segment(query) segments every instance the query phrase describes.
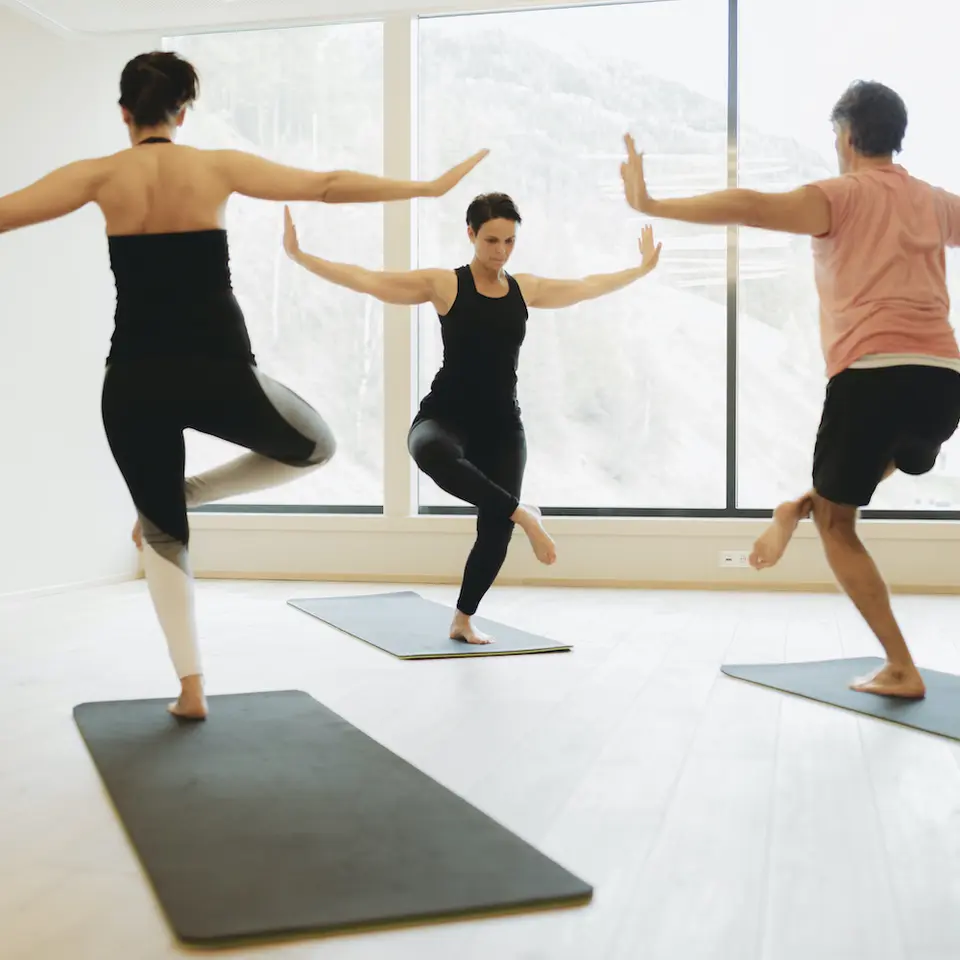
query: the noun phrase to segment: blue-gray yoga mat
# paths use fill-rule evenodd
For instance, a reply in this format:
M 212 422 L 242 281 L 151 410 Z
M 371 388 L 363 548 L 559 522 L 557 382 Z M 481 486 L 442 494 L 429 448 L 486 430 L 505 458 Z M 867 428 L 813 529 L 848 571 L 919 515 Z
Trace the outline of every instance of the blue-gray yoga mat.
M 564 652 L 571 650 L 571 645 L 559 643 L 506 625 L 479 617 L 472 618 L 478 629 L 494 637 L 496 642 L 484 645 L 469 644 L 462 640 L 449 639 L 449 630 L 454 611 L 449 607 L 426 599 L 411 590 L 390 593 L 321 598 L 300 598 L 288 600 L 288 604 L 348 634 L 373 645 L 401 659 L 417 659 Z
M 405 924 L 586 903 L 593 896 L 591 887 L 480 811 L 301 691 L 279 691 L 210 697 L 211 715 L 204 723 L 172 719 L 161 700 L 86 703 L 75 708 L 75 720 L 117 812 L 175 932 L 182 941 L 201 945 Z
M 806 662 L 722 666 L 722 672 L 729 676 L 923 731 L 954 739 L 960 740 L 960 676 L 920 668 L 927 690 L 924 700 L 907 700 L 858 692 L 849 689 L 849 684 L 856 679 L 873 671 L 883 663 L 882 659 L 869 657 Z

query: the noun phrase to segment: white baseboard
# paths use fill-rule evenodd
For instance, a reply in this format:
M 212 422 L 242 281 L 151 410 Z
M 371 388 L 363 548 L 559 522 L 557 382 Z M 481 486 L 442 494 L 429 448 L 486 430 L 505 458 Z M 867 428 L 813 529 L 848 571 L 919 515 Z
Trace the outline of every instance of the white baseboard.
M 81 590 L 116 585 L 138 579 L 143 575 L 134 572 L 82 581 L 48 586 L 0 594 L 0 602 L 5 602 L 41 598 Z
M 648 588 L 833 591 L 837 588 L 813 524 L 802 525 L 781 564 L 766 571 L 720 567 L 721 551 L 748 551 L 766 523 L 758 520 L 610 519 L 549 518 L 548 526 L 557 541 L 559 558 L 555 567 L 538 565 L 522 534 L 518 532 L 498 582 L 544 585 Z M 191 563 L 197 578 L 457 583 L 473 540 L 475 522 L 467 518 L 389 518 L 213 514 L 192 516 Z M 860 532 L 890 587 L 897 592 L 957 593 L 960 587 L 960 523 L 863 522 Z

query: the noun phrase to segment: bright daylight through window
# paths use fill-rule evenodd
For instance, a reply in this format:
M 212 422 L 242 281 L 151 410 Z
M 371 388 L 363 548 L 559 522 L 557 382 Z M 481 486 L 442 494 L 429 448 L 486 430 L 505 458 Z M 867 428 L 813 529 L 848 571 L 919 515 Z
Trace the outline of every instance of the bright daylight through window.
M 713 0 L 680 1 L 423 19 L 419 29 L 419 160 L 422 170 L 440 169 L 477 144 L 492 147 L 490 158 L 440 205 L 419 204 L 419 267 L 456 267 L 472 256 L 463 217 L 474 194 L 501 190 L 513 196 L 524 219 L 508 270 L 566 279 L 638 265 L 638 240 L 644 220 L 625 205 L 619 171 L 627 129 L 652 152 L 651 172 L 660 188 L 676 192 L 708 191 L 726 186 L 727 5 Z M 656 229 L 666 254 L 655 273 L 614 294 L 564 310 L 532 311 L 520 360 L 518 393 L 529 441 L 524 496 L 546 507 L 723 507 L 725 503 L 726 249 L 724 229 L 662 222 Z M 435 310 L 421 307 L 419 329 L 419 388 L 425 392 L 440 360 L 440 332 Z M 421 504 L 437 506 L 456 503 L 421 475 Z
M 838 173 L 829 113 L 835 101 L 854 78 L 879 79 L 902 93 L 910 115 L 902 162 L 911 173 L 960 192 L 953 127 L 945 120 L 938 69 L 949 60 L 960 14 L 938 0 L 915 0 L 907 20 L 895 0 L 849 0 L 810 0 L 801 18 L 789 17 L 791 43 L 782 42 L 786 14 L 783 4 L 738 0 L 736 74 L 730 78 L 729 0 L 677 0 L 416 18 L 414 177 L 432 177 L 484 145 L 493 153 L 446 197 L 416 203 L 410 267 L 454 268 L 471 260 L 464 213 L 474 195 L 494 190 L 510 193 L 524 218 L 508 270 L 567 279 L 637 265 L 642 218 L 625 205 L 619 174 L 623 132 L 631 131 L 644 151 L 651 192 L 662 197 L 695 194 L 728 186 L 729 91 L 736 89 L 738 178 L 740 186 L 781 191 Z M 563 310 L 532 310 L 520 361 L 518 392 L 529 442 L 524 497 L 547 508 L 578 511 L 726 510 L 766 510 L 806 489 L 825 384 L 810 238 L 740 229 L 735 287 L 728 284 L 728 230 L 666 221 L 654 223 L 664 254 L 655 273 L 613 294 Z M 333 426 L 339 449 L 330 466 L 288 486 L 237 501 L 307 509 L 378 508 L 385 500 L 384 425 L 383 308 L 378 301 L 322 281 L 286 261 L 281 249 L 281 206 L 235 197 L 229 208 L 233 277 L 261 366 L 311 402 Z M 238 147 L 301 166 L 383 172 L 384 24 L 370 22 L 169 38 L 166 45 L 196 62 L 203 92 L 182 133 L 186 144 Z M 384 261 L 383 206 L 298 204 L 295 211 L 302 244 L 322 257 L 379 269 Z M 896 476 L 879 488 L 873 508 L 898 511 L 960 511 L 960 438 L 946 444 L 932 476 Z M 432 305 L 413 308 L 417 350 L 409 370 L 416 402 L 425 394 L 441 361 L 440 325 Z M 189 435 L 188 471 L 209 467 L 234 453 L 222 441 Z M 417 472 L 419 508 L 430 511 L 465 506 Z M 728 377 L 728 334 L 736 337 L 736 383 Z M 960 281 L 957 256 L 950 252 L 949 280 Z M 735 418 L 736 445 L 729 446 L 730 418 Z M 729 293 L 735 292 L 736 314 L 728 316 Z
M 960 173 L 955 162 L 959 136 L 944 112 L 942 64 L 952 62 L 960 12 L 938 0 L 915 0 L 905 18 L 903 5 L 895 0 L 808 0 L 800 17 L 789 16 L 790 43 L 771 43 L 769 38 L 781 36 L 786 15 L 781 5 L 763 0 L 739 0 L 740 26 L 740 179 L 742 187 L 786 191 L 814 179 L 836 176 L 837 165 L 829 110 L 853 79 L 877 79 L 901 94 L 909 112 L 904 152 L 896 159 L 913 175 L 960 193 Z M 809 239 L 747 230 L 741 232 L 739 291 L 739 409 L 738 506 L 763 509 L 802 493 L 810 484 L 810 463 L 825 387 Z M 960 438 L 947 443 L 932 474 L 917 479 L 898 473 L 879 487 L 871 507 L 886 510 L 960 510 Z M 960 262 L 955 251 L 948 251 L 948 283 L 952 293 L 960 294 Z M 811 70 L 809 50 L 816 50 L 816 68 Z
M 235 499 L 234 503 L 373 506 L 383 503 L 383 402 L 382 307 L 378 302 L 324 282 L 289 262 L 282 251 L 282 205 L 235 196 L 227 207 L 232 273 L 236 294 L 244 310 L 259 366 L 309 401 L 332 427 L 339 446 L 331 464 L 289 485 Z M 201 77 L 201 96 L 184 125 L 180 142 L 206 148 L 247 149 L 276 161 L 316 169 L 348 168 L 382 175 L 382 90 L 383 26 L 378 22 L 168 38 L 166 46 L 193 61 Z M 301 243 L 319 254 L 377 269 L 383 264 L 382 204 L 303 204 L 293 204 Z M 240 452 L 222 441 L 191 432 L 187 437 L 188 473 L 208 468 Z

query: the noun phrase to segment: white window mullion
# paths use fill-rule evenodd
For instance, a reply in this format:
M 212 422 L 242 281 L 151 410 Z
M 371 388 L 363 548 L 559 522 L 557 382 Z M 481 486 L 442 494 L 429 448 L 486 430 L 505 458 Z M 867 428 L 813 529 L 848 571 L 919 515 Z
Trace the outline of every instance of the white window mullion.
M 384 515 L 401 518 L 416 512 L 415 468 L 407 451 L 406 438 L 415 403 L 416 341 L 414 326 L 415 310 L 405 306 L 384 305 L 383 342 L 384 390 Z M 416 175 L 414 159 L 416 102 L 416 17 L 404 15 L 384 19 L 383 103 L 384 133 L 384 176 L 411 180 Z M 384 224 L 384 270 L 411 270 L 415 260 L 414 230 L 416 207 L 414 202 L 385 204 L 383 208 Z

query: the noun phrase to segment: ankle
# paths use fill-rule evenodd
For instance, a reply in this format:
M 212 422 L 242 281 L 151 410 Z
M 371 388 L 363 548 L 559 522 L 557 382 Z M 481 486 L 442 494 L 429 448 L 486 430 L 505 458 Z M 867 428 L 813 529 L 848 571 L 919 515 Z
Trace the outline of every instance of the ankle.
M 187 676 L 181 678 L 181 696 L 189 698 L 200 698 L 204 697 L 203 677 L 201 673 Z
M 916 674 L 920 672 L 911 658 L 903 659 L 892 659 L 888 658 L 886 662 L 887 669 L 896 674 Z

